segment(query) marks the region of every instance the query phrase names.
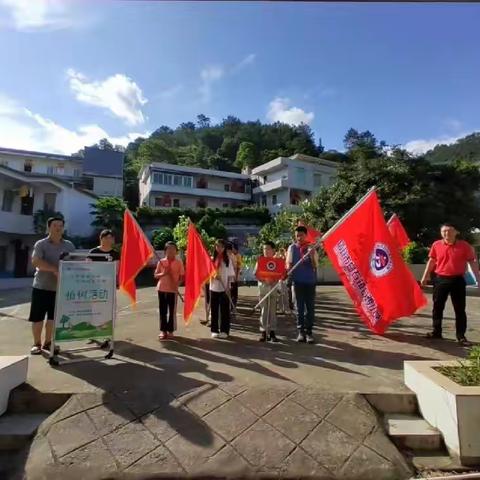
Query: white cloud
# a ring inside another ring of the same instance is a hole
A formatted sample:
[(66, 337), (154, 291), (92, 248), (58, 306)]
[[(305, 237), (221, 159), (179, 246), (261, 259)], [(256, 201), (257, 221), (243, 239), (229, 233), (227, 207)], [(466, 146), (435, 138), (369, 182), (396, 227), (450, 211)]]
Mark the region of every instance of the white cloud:
[(294, 106), (290, 106), (291, 102), (288, 98), (277, 97), (269, 103), (267, 115), (267, 119), (272, 122), (280, 122), (292, 125), (298, 125), (302, 123), (309, 124), (314, 120), (314, 112), (307, 112), (300, 108)]
[(202, 81), (201, 85), (199, 89), (201, 96), (201, 98), (204, 103), (208, 103), (211, 99), (212, 95), (212, 87), (215, 82), (217, 82), (224, 76), (225, 72), (222, 66), (217, 65), (213, 65), (205, 68), (201, 70), (200, 76)]
[(252, 53), (243, 58), (241, 61), (232, 68), (232, 73), (235, 73), (250, 65), (254, 62), (256, 58), (256, 54)]
[(429, 139), (418, 139), (407, 142), (404, 146), (405, 149), (410, 152), (417, 155), (423, 154), (432, 149), (436, 146), (442, 144), (449, 145), (454, 143), (460, 138), (464, 137), (468, 133), (464, 133), (456, 136), (445, 136), (437, 138)]
[(141, 89), (132, 79), (123, 74), (116, 74), (100, 81), (89, 81), (85, 75), (72, 69), (68, 69), (67, 73), (71, 90), (75, 93), (76, 99), (81, 102), (108, 110), (116, 116), (122, 119), (129, 125), (136, 125), (144, 123), (145, 119), (141, 109), (147, 101), (144, 97)]
[(68, 154), (74, 153), (85, 146), (94, 144), (102, 138), (108, 138), (112, 144), (126, 145), (131, 141), (140, 136), (148, 136), (149, 132), (137, 133), (133, 132), (117, 137), (112, 136), (97, 124), (90, 124), (82, 125), (74, 130), (68, 129), (41, 115), (21, 106), (11, 98), (0, 94), (0, 145), (5, 147)]
[(0, 0), (0, 7), (7, 11), (14, 27), (19, 30), (25, 30), (29, 31), (43, 29), (62, 29), (71, 27), (79, 20), (72, 10), (72, 6), (70, 2), (63, 0)]

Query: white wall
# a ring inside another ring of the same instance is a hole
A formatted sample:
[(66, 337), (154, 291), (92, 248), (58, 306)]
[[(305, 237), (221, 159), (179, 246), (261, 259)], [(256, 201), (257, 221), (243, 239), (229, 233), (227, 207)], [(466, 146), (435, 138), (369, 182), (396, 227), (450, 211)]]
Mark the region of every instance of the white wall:
[(69, 235), (78, 236), (89, 236), (94, 232), (94, 228), (90, 225), (94, 218), (89, 214), (92, 209), (91, 204), (95, 202), (95, 198), (73, 189), (68, 188), (62, 191), (57, 198), (57, 210), (63, 214), (65, 219), (65, 228)]
[(106, 177), (101, 177), (93, 176), (93, 191), (96, 195), (103, 196), (108, 196), (123, 197), (123, 180), (118, 178)]
[[(168, 194), (172, 200), (171, 206), (173, 207), (173, 199), (180, 199), (180, 208), (197, 208), (197, 201), (202, 197), (194, 196), (184, 196), (172, 193), (168, 193)], [(236, 204), (241, 203), (246, 205), (246, 202), (233, 201), (228, 199), (217, 199), (204, 197), (204, 199), (207, 203), (207, 208), (222, 208), (224, 204), (228, 204), (229, 207), (234, 203)], [(155, 197), (163, 197), (167, 195), (159, 192), (154, 192), (149, 196), (150, 202), (149, 206), (153, 208), (163, 208), (161, 207), (155, 207)]]
[[(330, 178), (336, 176), (336, 168), (320, 164), (314, 164), (297, 160), (289, 159), (288, 162), (288, 181), (290, 188), (301, 189), (311, 191), (318, 191), (320, 187), (314, 187), (314, 174), (318, 173), (322, 175), (322, 185), (326, 186), (330, 184)], [(296, 176), (295, 168), (303, 168), (305, 171), (305, 182), (298, 182)]]

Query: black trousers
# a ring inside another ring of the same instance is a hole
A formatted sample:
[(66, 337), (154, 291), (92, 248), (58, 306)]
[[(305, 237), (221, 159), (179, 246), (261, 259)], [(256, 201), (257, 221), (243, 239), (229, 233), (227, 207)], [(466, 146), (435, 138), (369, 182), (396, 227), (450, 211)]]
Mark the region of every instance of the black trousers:
[(465, 334), (467, 325), (466, 306), (466, 283), (463, 276), (437, 276), (434, 281), (433, 294), (433, 309), (432, 313), (433, 325), (433, 331), (438, 334), (442, 334), (442, 324), (444, 308), (449, 295), (451, 299), (455, 314), (456, 330), (456, 334), (457, 338), (462, 338)]
[(165, 332), (173, 333), (176, 329), (176, 293), (168, 292), (160, 292), (159, 290), (158, 295), (159, 301), (160, 323), (160, 331)]
[(232, 282), (231, 284), (231, 288), (230, 292), (233, 305), (236, 307), (238, 299), (238, 291), (239, 285), (238, 287), (238, 282)]
[(216, 333), (223, 332), (229, 335), (230, 329), (230, 305), (228, 297), (225, 292), (220, 292), (210, 291), (211, 324), (211, 332)]

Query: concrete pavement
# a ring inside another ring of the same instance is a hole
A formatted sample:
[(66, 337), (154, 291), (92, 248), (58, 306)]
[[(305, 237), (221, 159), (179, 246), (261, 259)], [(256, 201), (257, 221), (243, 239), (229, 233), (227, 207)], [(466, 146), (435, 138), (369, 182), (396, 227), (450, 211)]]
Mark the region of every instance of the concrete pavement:
[[(411, 471), (383, 432), (376, 415), (360, 393), (404, 391), (402, 369), (404, 360), (435, 358), (463, 358), (467, 351), (451, 340), (429, 342), (423, 335), (430, 329), (430, 314), (428, 309), (412, 318), (399, 321), (382, 337), (371, 334), (360, 321), (341, 287), (318, 287), (316, 339), (316, 345), (294, 343), (295, 325), (291, 316), (281, 316), (279, 320), (279, 344), (258, 343), (258, 313), (252, 314), (251, 309), (256, 299), (256, 288), (240, 288), (238, 314), (229, 340), (212, 340), (208, 328), (198, 322), (203, 315), (202, 304), (190, 326), (184, 326), (179, 315), (179, 329), (174, 340), (159, 343), (157, 296), (152, 288), (139, 289), (137, 309), (132, 310), (120, 296), (114, 359), (108, 360), (90, 360), (51, 368), (43, 357), (31, 357), (28, 382), (42, 392), (64, 392), (73, 394), (69, 401), (44, 424), (32, 445), (27, 463), (29, 478), (65, 478), (65, 467), (71, 475), (77, 468), (80, 478), (93, 479), (107, 471), (112, 479), (121, 472), (142, 475), (146, 473), (167, 474), (169, 478), (191, 475), (262, 475), (296, 478), (409, 478)], [(0, 355), (15, 355), (27, 352), (31, 342), (28, 314), (28, 291), (18, 290), (0, 296)], [(480, 341), (479, 298), (469, 298), (469, 339)], [(445, 336), (454, 339), (451, 306), (446, 311)]]

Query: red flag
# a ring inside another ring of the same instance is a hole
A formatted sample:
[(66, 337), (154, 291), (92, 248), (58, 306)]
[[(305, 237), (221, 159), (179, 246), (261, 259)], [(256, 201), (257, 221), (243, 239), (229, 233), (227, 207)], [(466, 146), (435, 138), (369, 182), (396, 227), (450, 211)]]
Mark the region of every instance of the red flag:
[(256, 278), (260, 280), (260, 281), (271, 280), (273, 281), (282, 279), (285, 275), (286, 269), (285, 260), (281, 258), (269, 257), (260, 256), (257, 261)]
[(412, 315), (421, 307), (425, 306), (427, 301), (412, 274), (403, 260), (397, 246), (388, 229), (375, 191), (371, 191), (354, 206), (324, 237), (324, 249), (339, 275), (359, 314), (368, 327), (376, 333), (383, 334), (391, 323), (398, 318)]
[(188, 229), (186, 258), (185, 281), (184, 310), (184, 319), (185, 323), (189, 322), (194, 311), (198, 303), (203, 286), (209, 281), (216, 271), (215, 267), (210, 257), (203, 244), (202, 240), (193, 223), (190, 223)]
[(411, 241), (399, 218), (396, 214), (393, 214), (387, 223), (390, 232), (392, 236), (397, 242), (402, 251)]
[(124, 215), (124, 220), (123, 239), (119, 272), (119, 280), (120, 288), (130, 297), (132, 305), (136, 303), (136, 291), (135, 278), (148, 262), (155, 254), (154, 250), (147, 238), (130, 211), (126, 209)]

